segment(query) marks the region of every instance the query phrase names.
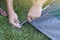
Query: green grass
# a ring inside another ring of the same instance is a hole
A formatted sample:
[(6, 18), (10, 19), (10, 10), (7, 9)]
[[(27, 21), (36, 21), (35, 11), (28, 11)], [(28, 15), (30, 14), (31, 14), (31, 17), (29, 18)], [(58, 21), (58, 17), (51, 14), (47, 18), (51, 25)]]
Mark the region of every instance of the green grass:
[[(8, 17), (3, 17), (1, 14), (0, 17), (0, 40), (50, 40), (47, 36), (37, 30), (31, 25), (28, 23), (27, 23), (20, 29), (16, 28), (12, 28), (14, 27), (10, 25), (8, 21)], [(29, 0), (14, 0), (14, 9), (18, 15), (19, 16), (19, 20), (22, 21), (24, 21), (26, 19), (28, 11), (32, 4), (31, 0), (27, 1)], [(6, 1), (4, 0), (0, 0), (0, 4), (1, 6), (0, 7), (5, 10), (6, 10)]]

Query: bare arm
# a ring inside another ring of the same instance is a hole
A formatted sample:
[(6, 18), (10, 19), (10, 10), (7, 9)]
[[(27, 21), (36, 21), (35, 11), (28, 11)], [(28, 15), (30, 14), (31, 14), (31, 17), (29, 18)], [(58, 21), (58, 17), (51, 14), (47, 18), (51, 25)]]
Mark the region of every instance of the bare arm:
[[(7, 8), (9, 13), (10, 11), (13, 12), (14, 11), (13, 8), (13, 0), (6, 0), (7, 2)], [(10, 12), (10, 14), (11, 14), (11, 13)]]
[(13, 5), (13, 0), (6, 0), (7, 2), (7, 8), (9, 17), (9, 21), (12, 25), (16, 27), (21, 28), (21, 26), (19, 26), (19, 22), (17, 14), (14, 12)]
[(47, 0), (35, 0), (35, 3), (32, 5), (36, 5), (42, 7), (43, 5)]

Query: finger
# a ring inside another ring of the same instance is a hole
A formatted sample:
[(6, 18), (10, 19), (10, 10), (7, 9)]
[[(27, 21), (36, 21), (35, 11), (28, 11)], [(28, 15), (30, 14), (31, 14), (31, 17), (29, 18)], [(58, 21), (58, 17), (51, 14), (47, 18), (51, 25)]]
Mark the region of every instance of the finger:
[(18, 19), (14, 19), (14, 22), (17, 23), (15, 24), (20, 23)]
[(33, 21), (34, 19), (35, 21), (36, 17), (31, 17)]
[(19, 24), (20, 23), (16, 23), (13, 21), (11, 21), (11, 24), (16, 27), (18, 28), (22, 28), (21, 27)]
[(31, 16), (28, 16), (28, 21), (31, 22), (32, 21)]
[(15, 19), (14, 22), (15, 22), (17, 26), (15, 27), (21, 28), (21, 25), (18, 23), (20, 23), (18, 19)]
[(32, 20), (34, 20), (40, 17), (38, 16), (32, 16)]
[(34, 20), (41, 17), (42, 16), (32, 16), (33, 21)]
[(12, 23), (15, 27), (20, 28), (22, 27), (17, 23), (16, 25), (16, 23)]

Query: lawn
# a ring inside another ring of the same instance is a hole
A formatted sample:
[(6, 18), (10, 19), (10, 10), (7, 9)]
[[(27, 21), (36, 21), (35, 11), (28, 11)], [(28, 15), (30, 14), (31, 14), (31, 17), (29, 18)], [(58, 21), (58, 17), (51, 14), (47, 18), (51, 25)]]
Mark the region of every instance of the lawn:
[[(0, 17), (0, 40), (50, 40), (47, 36), (35, 29), (33, 26), (28, 23), (25, 24), (21, 29), (15, 28), (13, 28), (13, 26), (9, 24), (8, 19), (8, 17), (3, 17), (1, 14)], [(29, 0), (14, 0), (14, 9), (17, 14), (18, 14), (19, 18), (19, 19), (21, 22), (25, 20), (26, 19), (29, 8), (33, 5), (32, 4), (31, 0), (27, 1)], [(6, 1), (4, 0), (0, 0), (0, 4), (1, 6), (0, 7), (3, 9), (7, 11), (6, 6)], [(50, 2), (48, 1), (45, 5)]]

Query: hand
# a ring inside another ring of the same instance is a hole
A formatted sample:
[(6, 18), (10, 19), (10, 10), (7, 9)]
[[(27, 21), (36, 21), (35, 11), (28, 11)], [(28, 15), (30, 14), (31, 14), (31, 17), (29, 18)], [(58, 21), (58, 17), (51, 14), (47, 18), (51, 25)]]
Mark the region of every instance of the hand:
[(40, 17), (41, 15), (42, 8), (39, 6), (35, 5), (31, 7), (28, 13), (28, 21), (31, 22), (32, 20), (36, 20), (35, 19)]
[(19, 22), (17, 14), (13, 11), (14, 12), (9, 12), (9, 22), (14, 26), (18, 28), (21, 28), (21, 26), (19, 26)]

